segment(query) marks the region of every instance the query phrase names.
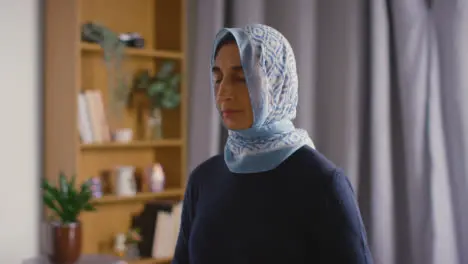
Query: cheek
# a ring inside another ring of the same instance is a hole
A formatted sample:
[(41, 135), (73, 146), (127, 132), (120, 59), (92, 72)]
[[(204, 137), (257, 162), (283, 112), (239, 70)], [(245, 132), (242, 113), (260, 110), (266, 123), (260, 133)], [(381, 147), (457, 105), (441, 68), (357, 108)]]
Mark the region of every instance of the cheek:
[(216, 101), (218, 98), (219, 86), (215, 85), (214, 89), (213, 90), (213, 94)]
[(213, 93), (214, 99), (217, 105), (219, 103), (220, 99), (218, 95), (219, 95), (219, 85), (215, 85), (214, 90), (213, 88)]
[(245, 106), (249, 106), (247, 107), (251, 108), (251, 104), (250, 95), (247, 86), (244, 85), (242, 88), (240, 95), (241, 96), (239, 96)]

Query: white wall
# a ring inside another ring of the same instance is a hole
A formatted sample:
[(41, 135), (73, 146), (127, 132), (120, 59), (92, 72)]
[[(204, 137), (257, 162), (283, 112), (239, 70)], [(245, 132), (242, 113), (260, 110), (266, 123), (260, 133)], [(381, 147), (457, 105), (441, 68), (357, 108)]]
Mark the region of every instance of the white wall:
[(38, 244), (39, 180), (39, 125), (41, 121), (39, 114), (40, 92), (41, 94), (39, 55), (43, 52), (39, 51), (39, 5), (37, 0), (0, 0), (0, 33), (2, 37), (0, 44), (0, 147), (0, 264), (19, 264), (24, 259), (37, 255), (39, 248)]

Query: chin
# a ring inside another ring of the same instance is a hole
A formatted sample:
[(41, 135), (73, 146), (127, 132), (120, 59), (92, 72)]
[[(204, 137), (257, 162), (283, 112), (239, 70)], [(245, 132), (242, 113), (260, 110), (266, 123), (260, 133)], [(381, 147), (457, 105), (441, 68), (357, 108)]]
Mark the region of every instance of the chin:
[(234, 122), (227, 121), (223, 121), (223, 123), (226, 129), (231, 130), (244, 130), (249, 128), (249, 126), (244, 125), (246, 124), (241, 124)]

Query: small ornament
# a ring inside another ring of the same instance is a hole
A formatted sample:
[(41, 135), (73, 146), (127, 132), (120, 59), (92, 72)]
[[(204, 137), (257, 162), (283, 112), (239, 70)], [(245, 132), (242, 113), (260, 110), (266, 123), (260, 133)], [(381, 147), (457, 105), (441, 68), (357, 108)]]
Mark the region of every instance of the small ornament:
[(114, 249), (117, 254), (119, 257), (123, 257), (125, 255), (126, 247), (126, 234), (120, 233), (116, 235), (115, 240)]

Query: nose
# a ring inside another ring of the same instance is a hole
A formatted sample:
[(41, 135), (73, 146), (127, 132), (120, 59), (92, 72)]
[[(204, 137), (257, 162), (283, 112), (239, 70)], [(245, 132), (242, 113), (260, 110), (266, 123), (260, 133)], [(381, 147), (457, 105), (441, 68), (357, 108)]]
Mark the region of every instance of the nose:
[(233, 87), (231, 83), (225, 79), (218, 84), (217, 91), (217, 93), (216, 93), (218, 101), (228, 101), (233, 99)]

